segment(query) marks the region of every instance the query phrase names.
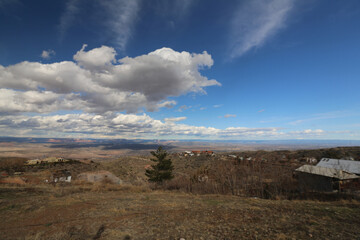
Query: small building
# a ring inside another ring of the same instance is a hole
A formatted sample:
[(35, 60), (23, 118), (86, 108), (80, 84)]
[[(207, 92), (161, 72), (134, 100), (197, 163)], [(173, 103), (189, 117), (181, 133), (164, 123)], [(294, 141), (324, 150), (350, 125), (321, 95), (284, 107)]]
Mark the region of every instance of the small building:
[(65, 182), (70, 183), (71, 181), (71, 174), (68, 170), (64, 169), (65, 170), (59, 170), (52, 172), (52, 174), (50, 178), (50, 182), (56, 183), (61, 182)]
[(194, 156), (194, 154), (190, 151), (184, 151), (184, 155), (185, 157), (190, 156)]
[(68, 162), (70, 161), (66, 159), (59, 157), (61, 158), (53, 157), (47, 157), (49, 158), (41, 159), (37, 159), (27, 160), (25, 164), (26, 165), (36, 165), (41, 164), (58, 163), (63, 163)]
[(295, 170), (295, 175), (298, 180), (299, 186), (299, 191), (315, 191), (326, 192), (341, 191), (348, 185), (354, 182), (359, 182), (360, 177), (355, 174), (349, 173), (345, 171), (333, 168), (329, 168), (318, 166), (308, 165), (304, 165)]
[(317, 159), (313, 157), (307, 157), (305, 160), (306, 162), (312, 164), (316, 164), (317, 163)]
[(196, 150), (191, 152), (193, 153), (193, 154), (197, 156), (200, 156), (201, 152), (201, 151)]
[(322, 158), (318, 164), (315, 166), (322, 167), (331, 168), (340, 170), (345, 171), (349, 173), (354, 173), (352, 174), (360, 175), (360, 161), (347, 160), (337, 159), (326, 158)]
[(57, 158), (55, 157), (49, 157), (44, 159), (43, 158), (42, 163), (53, 163), (57, 162)]
[(204, 154), (208, 156), (214, 156), (215, 155), (213, 151), (206, 150), (201, 152), (203, 153), (201, 154)]

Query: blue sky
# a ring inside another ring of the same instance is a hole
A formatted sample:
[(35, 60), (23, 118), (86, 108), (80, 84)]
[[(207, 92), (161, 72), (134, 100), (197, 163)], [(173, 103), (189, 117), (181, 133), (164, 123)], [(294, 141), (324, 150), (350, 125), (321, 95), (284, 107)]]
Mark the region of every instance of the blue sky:
[(154, 1), (94, 0), (40, 1), (0, 0), (0, 136), (26, 136), (104, 138), (207, 139), (349, 139), (360, 140), (360, 66), (360, 2), (355, 0), (341, 1), (309, 0), (305, 1), (293, 0), (216, 1), (212, 0), (158, 0)]

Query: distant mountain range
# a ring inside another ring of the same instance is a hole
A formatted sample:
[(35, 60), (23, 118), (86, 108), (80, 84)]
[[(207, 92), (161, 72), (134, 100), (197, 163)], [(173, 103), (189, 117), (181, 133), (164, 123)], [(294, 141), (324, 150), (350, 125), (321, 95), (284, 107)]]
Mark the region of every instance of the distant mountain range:
[(41, 138), (19, 137), (8, 137), (4, 136), (0, 138), (0, 142), (36, 143), (51, 143), (55, 145), (69, 144), (74, 145), (100, 145), (123, 144), (125, 145), (130, 144), (138, 144), (163, 145), (161, 144), (170, 145), (182, 145), (193, 142), (198, 143), (203, 143), (207, 144), (212, 143), (232, 144), (251, 145), (305, 145), (328, 146), (360, 146), (360, 140), (298, 140), (294, 139), (284, 140), (200, 140), (202, 139), (194, 140), (162, 140), (152, 139), (154, 140), (140, 139), (133, 140), (127, 139), (89, 139), (67, 138)]

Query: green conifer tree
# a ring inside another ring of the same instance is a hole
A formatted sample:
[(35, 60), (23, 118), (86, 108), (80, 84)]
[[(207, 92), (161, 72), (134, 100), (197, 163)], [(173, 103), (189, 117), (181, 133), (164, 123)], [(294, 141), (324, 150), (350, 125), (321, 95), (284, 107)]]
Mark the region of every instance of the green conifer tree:
[(150, 159), (157, 164), (151, 166), (152, 168), (146, 170), (145, 174), (148, 178), (148, 181), (152, 182), (161, 183), (166, 180), (170, 180), (174, 177), (172, 172), (174, 168), (171, 161), (172, 160), (167, 158), (168, 154), (161, 146), (155, 151), (151, 151), (151, 153), (155, 158)]

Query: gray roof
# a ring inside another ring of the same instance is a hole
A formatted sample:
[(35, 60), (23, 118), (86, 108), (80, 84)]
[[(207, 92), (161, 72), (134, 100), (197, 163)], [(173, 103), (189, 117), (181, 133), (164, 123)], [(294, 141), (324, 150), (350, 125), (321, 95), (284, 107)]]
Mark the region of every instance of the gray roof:
[(334, 178), (341, 179), (339, 180), (353, 179), (360, 178), (360, 176), (358, 176), (354, 174), (348, 173), (344, 171), (332, 168), (321, 167), (317, 166), (309, 165), (304, 165), (295, 170), (295, 171), (324, 176)]
[(315, 166), (323, 167), (332, 168), (345, 171), (350, 173), (354, 173), (355, 174), (360, 175), (360, 161), (345, 160), (335, 159), (326, 158), (322, 158), (321, 161)]

